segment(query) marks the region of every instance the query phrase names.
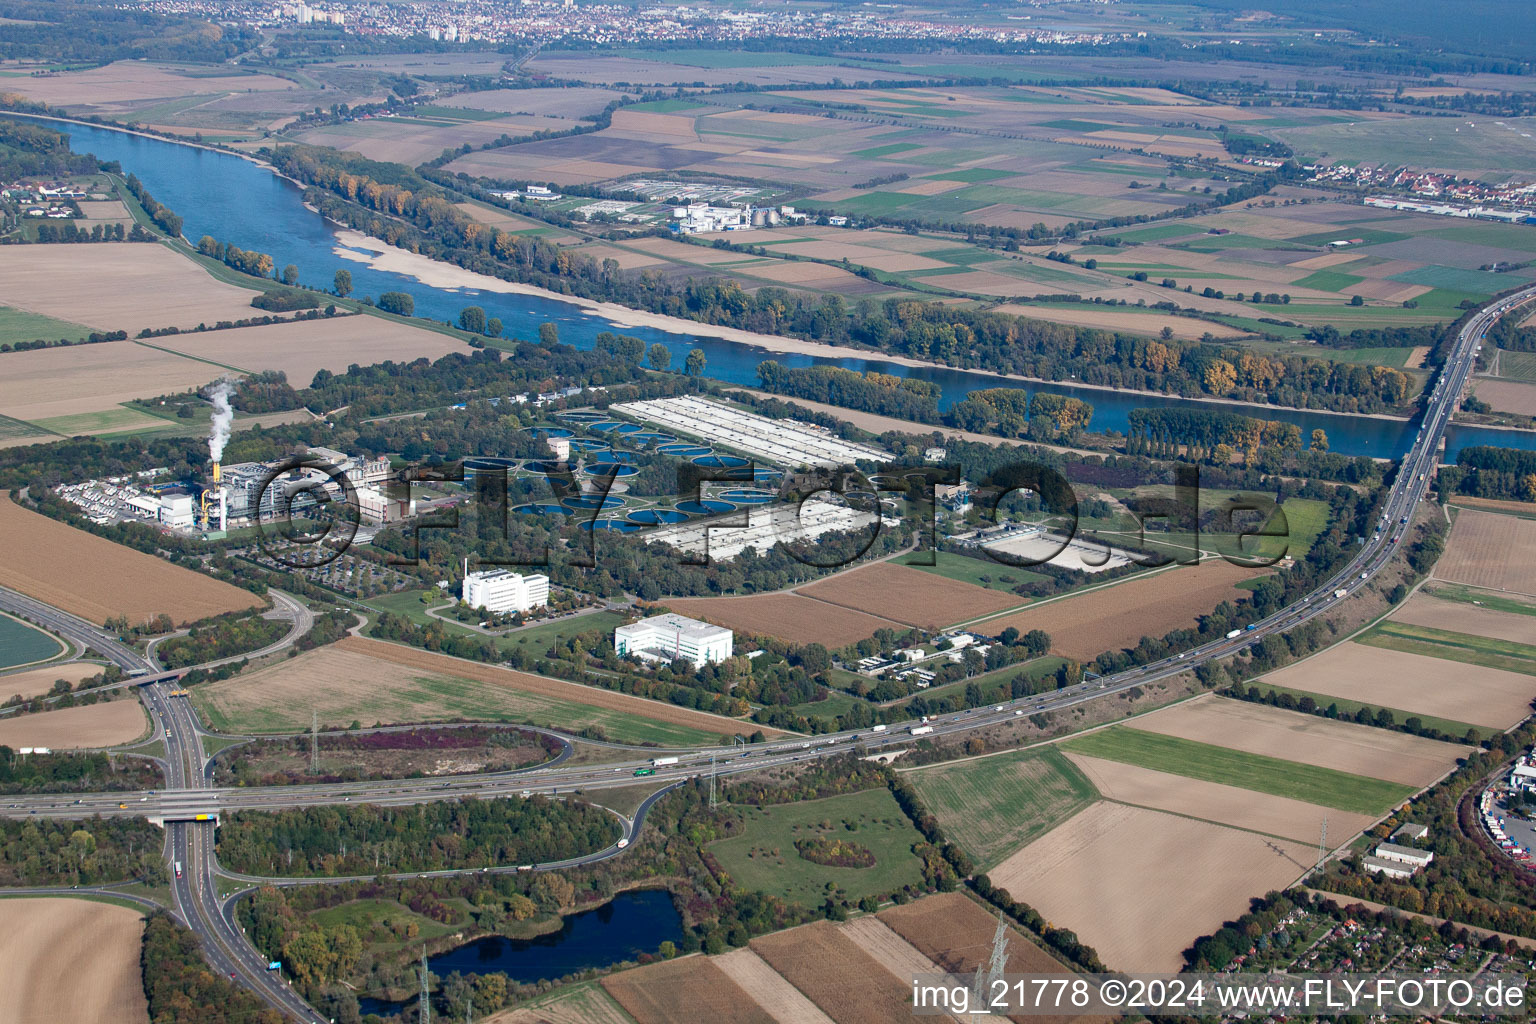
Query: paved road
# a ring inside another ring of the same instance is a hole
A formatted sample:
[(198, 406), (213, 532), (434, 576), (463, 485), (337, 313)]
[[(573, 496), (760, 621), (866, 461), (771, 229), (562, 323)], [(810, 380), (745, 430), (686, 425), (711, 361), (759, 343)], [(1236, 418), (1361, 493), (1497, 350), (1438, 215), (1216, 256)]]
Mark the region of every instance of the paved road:
[[(1189, 671), (1200, 664), (1229, 656), (1265, 637), (1284, 632), (1326, 611), (1338, 599), (1367, 586), (1387, 563), (1432, 478), (1444, 430), (1462, 394), (1489, 326), (1511, 306), (1536, 296), (1532, 287), (1477, 314), (1459, 334), (1426, 407), (1422, 428), (1385, 498), (1380, 526), (1344, 568), (1293, 605), (1253, 623), (1238, 636), (1221, 638), (1176, 656), (1061, 690), (880, 732), (868, 729), (740, 747), (688, 750), (660, 765), (651, 757), (601, 765), (546, 765), (518, 772), (462, 776), (449, 780), (393, 780), (339, 785), (219, 789), (207, 786), (201, 727), (185, 702), (167, 697), (166, 684), (155, 682), (140, 689), (152, 714), (165, 723), (169, 787), (181, 796), (206, 797), (210, 806), (225, 810), (307, 806), (356, 800), (387, 805), (469, 797), (500, 797), (528, 792), (554, 796), (633, 785), (637, 773), (676, 784), (711, 772), (730, 776), (861, 749), (874, 750), (909, 743), (914, 731), (941, 736), (967, 732), (1038, 712), (1059, 711)], [(271, 974), (234, 925), (233, 900), (221, 902), (214, 887), (218, 871), (210, 824), (174, 823), (167, 825), (168, 855), (182, 867), (172, 890), (177, 909), (199, 935), (212, 962), (297, 1019), (318, 1021), (318, 1015)], [(147, 813), (159, 807), (159, 795), (93, 794), (73, 803), (58, 797), (27, 797), (0, 810), (0, 814), (68, 817)], [(625, 848), (616, 844), (606, 850), (552, 867), (591, 862), (619, 854)], [(635, 834), (658, 793), (647, 801), (626, 828), (625, 840)], [(53, 625), (61, 614), (40, 605), (28, 613)], [(96, 631), (91, 644), (113, 657), (112, 640)], [(321, 884), (329, 880), (284, 880), (282, 884)], [(59, 629), (80, 627), (65, 620)]]

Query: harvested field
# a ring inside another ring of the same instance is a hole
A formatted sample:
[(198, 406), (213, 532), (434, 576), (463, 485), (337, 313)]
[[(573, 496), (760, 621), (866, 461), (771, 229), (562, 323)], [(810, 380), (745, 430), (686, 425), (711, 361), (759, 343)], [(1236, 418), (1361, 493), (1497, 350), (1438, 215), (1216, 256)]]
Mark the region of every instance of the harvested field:
[(0, 915), (7, 923), (0, 937), (0, 992), (5, 992), (3, 1019), (20, 1024), (51, 1022), (131, 1024), (148, 1021), (148, 1009), (141, 978), (140, 953), (143, 919), (140, 912), (121, 906), (65, 897), (5, 900)]
[(1435, 578), (1489, 589), (1536, 595), (1536, 521), (1474, 510), (1463, 510), (1458, 513), (1445, 552), (1432, 570)]
[(45, 426), (69, 436), (73, 419), (88, 430), (89, 415), (108, 411), (112, 416), (102, 422), (163, 424), (163, 420), (127, 411), (119, 404), (131, 400), (198, 388), (228, 372), (221, 367), (129, 341), (49, 348), (7, 354), (7, 374), (0, 378), (0, 413), (20, 420), (43, 421)]
[(238, 73), (233, 69), (219, 75), (188, 74), (186, 67), (129, 60), (123, 60), (87, 70), (58, 72), (43, 76), (17, 77), (6, 89), (51, 106), (91, 109), (114, 108), (145, 100), (166, 100), (178, 97), (231, 92), (296, 90), (294, 83), (274, 76)]
[[(995, 916), (966, 895), (957, 892), (934, 895), (880, 911), (876, 917), (944, 972), (970, 975), (989, 958), (996, 927)], [(1006, 974), (1070, 974), (1070, 970), (1026, 936), (1011, 927), (1008, 932)], [(1008, 1018), (1015, 1021), (1029, 1021), (1035, 1024), (1107, 1024), (1108, 1018), (1046, 1015)]]
[(833, 649), (867, 638), (880, 628), (903, 629), (903, 624), (851, 609), (834, 606), (792, 593), (777, 593), (741, 597), (681, 598), (665, 599), (665, 605), (677, 613), (706, 620), (742, 633), (764, 634), (800, 644), (819, 643)]
[(1315, 838), (1325, 817), (1337, 838), (1348, 837), (1376, 820), (1368, 814), (1353, 813), (1297, 800), (1181, 776), (1114, 761), (1069, 753), (1069, 757), (1084, 773), (1107, 800), (1193, 817), (1233, 827), (1307, 842)]
[(1053, 638), (1052, 651), (1085, 662), (1104, 652), (1135, 646), (1143, 636), (1159, 637), (1176, 628), (1195, 626), (1197, 617), (1208, 612), (1224, 601), (1234, 602), (1248, 595), (1234, 585), (1263, 572), (1212, 558), (1196, 567), (1182, 567), (1140, 576), (1101, 589), (1040, 604), (1012, 614), (977, 623), (976, 629), (993, 636), (1012, 626), (1022, 633), (1041, 628)]
[(1506, 512), (1518, 515), (1529, 515), (1536, 514), (1536, 503), (1508, 500), (1481, 498), (1459, 495), (1452, 495), (1447, 500), (1452, 506), (1494, 512)]
[(863, 916), (837, 926), (840, 932), (898, 977), (938, 972), (937, 964), (875, 916)]
[(702, 956), (691, 956), (676, 960), (665, 961), (603, 978), (600, 983), (639, 1024), (675, 1024), (680, 1021), (707, 1021), (725, 1024), (775, 1024), (775, 1019), (756, 1004), (746, 992), (712, 961)]
[[(996, 307), (996, 311), (1010, 313), (1039, 320), (1153, 336), (1158, 336), (1164, 327), (1169, 328), (1177, 339), (1195, 341), (1208, 332), (1216, 338), (1244, 337), (1252, 333), (1223, 324), (1155, 313), (1106, 311), (1097, 306), (1059, 308), (1021, 304), (1006, 304)], [(1038, 286), (1030, 285), (1028, 292), (1039, 291)], [(946, 284), (954, 278), (945, 278)]]
[(1474, 390), (1475, 397), (1490, 404), (1495, 411), (1511, 413), (1527, 416), (1536, 416), (1536, 385), (1517, 381), (1480, 379), (1474, 382)]
[(136, 624), (163, 612), (180, 624), (231, 611), (263, 607), (263, 600), (244, 590), (74, 528), (14, 504), (8, 497), (0, 497), (0, 535), (6, 538), (8, 556), (0, 567), (0, 584), (99, 624), (115, 614), (125, 615)]
[(797, 593), (830, 604), (866, 612), (912, 626), (934, 629), (1019, 606), (1024, 601), (1017, 596), (946, 578), (889, 562), (879, 562), (839, 574), (831, 578), (798, 588)]
[(800, 992), (786, 981), (750, 948), (742, 947), (716, 958), (714, 962), (728, 977), (742, 988), (758, 1005), (767, 1009), (779, 1024), (835, 1024), (832, 1020)]
[(1316, 859), (1315, 847), (1267, 837), (1147, 809), (1101, 802), (1084, 810), (1040, 840), (1026, 846), (990, 873), (991, 880), (1056, 924), (1073, 930), (1111, 969), (1135, 972), (1178, 971), (1182, 965), (1181, 952), (1194, 940), (1247, 911), (1249, 898), (1294, 882)]
[(68, 662), (53, 666), (38, 668), (6, 675), (0, 675), (0, 702), (14, 695), (29, 697), (47, 693), (58, 679), (63, 679), (73, 684), (102, 672), (105, 666), (92, 662)]
[(1391, 617), (1395, 621), (1520, 643), (1536, 645), (1536, 615), (1527, 615), (1483, 607), (1460, 601), (1445, 600), (1421, 590)]
[(390, 360), (406, 363), (423, 356), (433, 361), (450, 352), (468, 352), (467, 347), (456, 338), (374, 316), (362, 314), (320, 320), (278, 324), (156, 339), (154, 345), (197, 359), (210, 361), (251, 371), (282, 370), (295, 387), (306, 387), (321, 368), (342, 374), (350, 363), (370, 364)]
[(633, 1024), (633, 1019), (596, 983), (587, 983), (561, 989), (553, 996), (510, 1010), (503, 1011), (481, 1019), (484, 1024)]
[(1348, 642), (1267, 675), (1257, 681), (1318, 694), (1499, 729), (1507, 728), (1531, 714), (1530, 701), (1536, 697), (1536, 679), (1524, 674), (1479, 666), (1459, 666), (1439, 658)]
[(0, 304), (80, 323), (103, 330), (125, 330), (132, 336), (145, 327), (195, 327), (198, 323), (240, 319), (260, 313), (249, 305), (254, 292), (215, 280), (194, 262), (158, 243), (119, 243), (81, 246), (37, 246), (0, 252)]
[(149, 725), (145, 712), (136, 699), (126, 698), (85, 705), (0, 719), (0, 744), (14, 748), (40, 746), (56, 749), (93, 749), (133, 742), (146, 735)]
[[(1426, 786), (1445, 774), (1465, 752), (1465, 747), (1393, 732), (1209, 695), (1205, 695), (1140, 717), (1131, 724), (1134, 729), (1413, 786)], [(1289, 668), (1269, 677), (1278, 680)], [(1306, 669), (1311, 660), (1292, 667)], [(1372, 650), (1370, 656), (1391, 653)]]
[(868, 954), (830, 922), (820, 921), (797, 928), (753, 939), (749, 946), (789, 982), (812, 1000), (838, 1024), (884, 1024), (911, 1016), (910, 980), (903, 980)]
[(237, 731), (280, 732), (304, 727), (313, 711), (344, 726), (355, 718), (365, 723), (409, 723), (461, 718), (524, 721), (572, 729), (597, 724), (612, 737), (688, 744), (714, 738), (743, 726), (734, 720), (588, 686), (541, 677), (359, 637), (350, 637), (262, 670), (196, 688), (194, 698), (215, 727)]

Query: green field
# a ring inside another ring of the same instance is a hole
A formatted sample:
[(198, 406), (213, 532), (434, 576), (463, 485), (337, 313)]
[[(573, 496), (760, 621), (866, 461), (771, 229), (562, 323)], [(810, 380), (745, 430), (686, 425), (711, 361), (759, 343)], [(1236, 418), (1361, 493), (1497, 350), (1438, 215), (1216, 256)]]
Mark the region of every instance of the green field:
[(1293, 283), (1295, 287), (1342, 293), (1362, 282), (1364, 278), (1359, 276), (1331, 270), (1319, 270)]
[(615, 627), (623, 623), (625, 617), (615, 612), (599, 611), (516, 631), (497, 640), (498, 647), (505, 651), (523, 648), (531, 655), (542, 655), (551, 644), (582, 633), (597, 631), (610, 634)]
[[(1019, 585), (1044, 579), (1042, 574), (1000, 563), (948, 552), (938, 551), (913, 553), (897, 559), (897, 563), (919, 569), (947, 578), (1010, 593)], [(931, 559), (938, 564), (932, 565), (923, 564)], [(1025, 599), (1019, 598), (1021, 605)]]
[[(882, 788), (836, 797), (762, 807), (741, 806), (743, 825), (740, 834), (708, 844), (707, 848), (736, 884), (748, 890), (760, 891), (809, 907), (819, 906), (827, 897), (829, 884), (853, 902), (867, 895), (882, 895), (922, 881), (921, 863), (911, 849), (922, 840), (887, 789)], [(794, 840), (823, 835), (859, 844), (873, 852), (876, 864), (867, 868), (821, 866), (798, 856)]]
[(1384, 621), (1357, 638), (1357, 642), (1375, 647), (1422, 655), (1484, 667), (1536, 676), (1536, 646), (1400, 622)]
[[(321, 723), (345, 727), (355, 720), (368, 727), (376, 722), (487, 721), (529, 724), (572, 731), (592, 726), (601, 727), (610, 740), (629, 743), (653, 743), (668, 746), (692, 746), (718, 743), (721, 734), (730, 728), (723, 720), (721, 732), (708, 732), (573, 701), (450, 676), (428, 675), (414, 677), (415, 686), (395, 686), (353, 699), (319, 693), (314, 703), (267, 703), (254, 706), (243, 700), (222, 701), (216, 684), (191, 688), (192, 700), (213, 730), (233, 734), (294, 733), (309, 729), (312, 709), (319, 712)], [(756, 726), (744, 722), (740, 728), (749, 731)]]
[[(1308, 696), (1320, 707), (1325, 709), (1332, 705), (1336, 706), (1341, 714), (1353, 715), (1363, 707), (1378, 711), (1383, 706), (1366, 702), (1345, 699), (1287, 687), (1273, 685), (1261, 680), (1250, 684), (1263, 693), (1272, 690), (1279, 694), (1288, 694), (1297, 700)], [(1402, 723), (1411, 718), (1418, 718), (1426, 727), (1438, 729), (1448, 735), (1459, 738), (1465, 736), (1470, 728), (1481, 734), (1487, 731), (1485, 727), (1478, 727), (1470, 724), (1401, 709), (1388, 707), (1396, 722)]]
[(0, 416), (0, 439), (33, 437), (43, 433), (38, 427), (30, 423), (4, 416)]
[(151, 426), (144, 423), (144, 414), (132, 409), (119, 406), (94, 412), (60, 416), (34, 421), (35, 425), (43, 429), (66, 436), (108, 433), (144, 429)]
[(0, 344), (11, 344), (40, 340), (57, 341), (62, 339), (79, 340), (90, 334), (92, 329), (86, 326), (0, 305)]
[(1097, 799), (1098, 793), (1084, 774), (1056, 748), (1035, 749), (945, 764), (913, 772), (907, 775), (928, 809), (976, 862), (981, 871), (989, 869)]
[(1501, 351), (1498, 355), (1499, 377), (1532, 383), (1536, 383), (1536, 353), (1528, 353)]
[(66, 647), (49, 634), (19, 619), (0, 612), (0, 669), (6, 669), (51, 659), (65, 652)]
[(1415, 787), (1145, 731), (1124, 726), (1116, 726), (1065, 741), (1061, 746), (1074, 752), (1188, 777), (1360, 813), (1378, 816), (1414, 793)]

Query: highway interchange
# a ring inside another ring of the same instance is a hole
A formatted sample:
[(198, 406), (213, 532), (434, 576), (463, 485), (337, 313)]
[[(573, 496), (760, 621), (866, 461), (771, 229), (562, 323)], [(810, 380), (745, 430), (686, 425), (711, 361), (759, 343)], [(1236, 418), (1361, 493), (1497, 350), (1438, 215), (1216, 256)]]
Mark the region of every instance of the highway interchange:
[[(791, 765), (802, 760), (856, 751), (873, 753), (909, 744), (919, 723), (712, 749), (663, 750), (608, 744), (618, 759), (604, 764), (569, 764), (563, 755), (546, 764), (511, 772), (456, 776), (451, 779), (414, 779), (249, 788), (217, 788), (210, 784), (212, 765), (202, 746), (203, 730), (187, 701), (171, 697), (174, 680), (100, 628), (14, 592), (0, 590), (0, 607), (17, 612), (81, 644), (87, 644), (127, 671), (145, 673), (133, 681), (164, 739), (167, 790), (151, 794), (90, 794), (77, 799), (54, 796), (17, 797), (0, 808), (9, 817), (184, 816), (192, 813), (310, 806), (354, 801), (393, 805), (469, 797), (492, 798), (532, 794), (556, 796), (636, 785), (635, 771), (654, 769), (649, 781), (674, 784), (712, 772), (725, 776)], [(1478, 349), (1490, 325), (1510, 308), (1536, 297), (1536, 286), (1498, 301), (1472, 317), (1458, 335), (1426, 405), (1421, 429), (1384, 500), (1381, 528), (1365, 540), (1348, 564), (1298, 602), (1247, 626), (1244, 631), (1155, 662), (1051, 692), (927, 721), (934, 738), (998, 726), (1030, 713), (1058, 712), (1188, 672), (1200, 664), (1228, 657), (1263, 638), (1284, 632), (1325, 612), (1340, 598), (1367, 586), (1388, 562), (1432, 479), (1443, 435), (1474, 367)], [(245, 939), (234, 919), (235, 897), (221, 897), (218, 880), (254, 884), (325, 884), (338, 879), (270, 879), (228, 873), (216, 863), (213, 823), (175, 820), (166, 822), (166, 856), (171, 868), (174, 911), (198, 936), (212, 964), (294, 1019), (320, 1023), (324, 1019), (287, 986)], [(620, 855), (642, 826), (646, 812), (663, 789), (640, 806), (633, 820), (620, 816), (623, 839), (603, 851), (569, 861), (531, 866), (537, 870), (566, 867)], [(283, 648), (308, 629), (311, 619), (302, 604), (273, 592), (295, 627), (272, 650)], [(652, 766), (661, 754), (677, 757), (677, 764)], [(517, 871), (519, 866), (508, 864), (488, 871)]]

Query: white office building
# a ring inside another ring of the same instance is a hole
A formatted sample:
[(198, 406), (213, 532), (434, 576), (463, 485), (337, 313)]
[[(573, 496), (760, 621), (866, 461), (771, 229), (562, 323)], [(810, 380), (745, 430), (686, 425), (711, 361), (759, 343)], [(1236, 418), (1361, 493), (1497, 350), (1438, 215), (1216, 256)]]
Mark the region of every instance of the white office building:
[(617, 627), (614, 633), (615, 650), (620, 656), (630, 655), (653, 661), (689, 660), (699, 669), (708, 663), (720, 662), (730, 657), (733, 650), (733, 635), (732, 630), (674, 614), (668, 613), (645, 618), (634, 623)]
[(468, 574), (464, 581), (462, 594), (465, 601), (471, 608), (482, 608), (491, 613), (521, 612), (548, 605), (549, 581), (547, 576), (540, 574), (521, 575), (507, 570), (493, 570)]

